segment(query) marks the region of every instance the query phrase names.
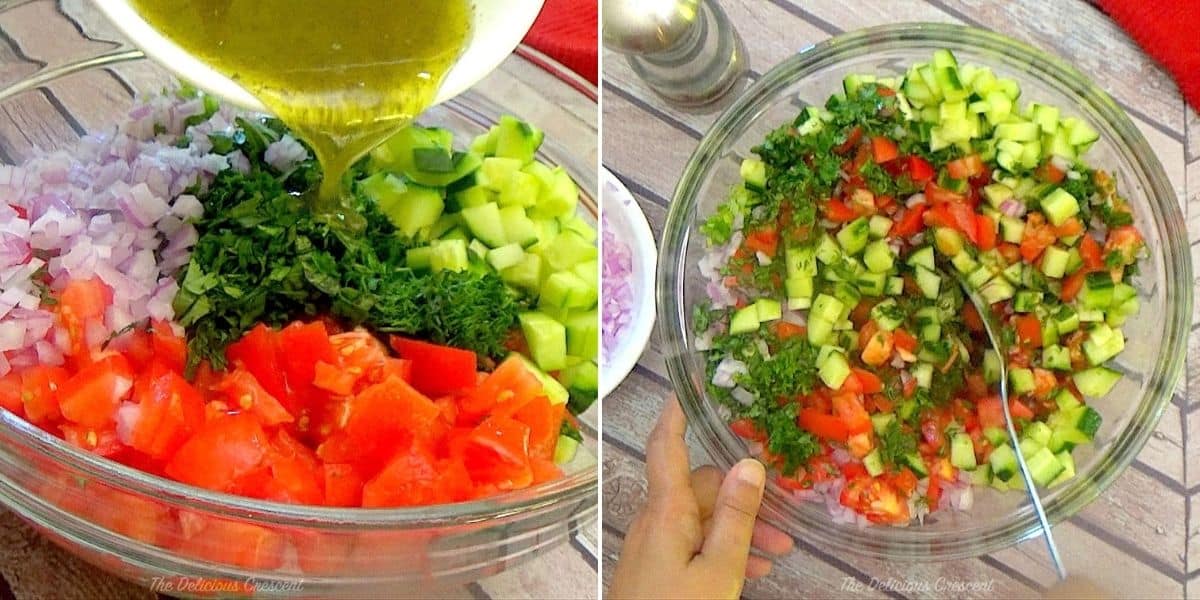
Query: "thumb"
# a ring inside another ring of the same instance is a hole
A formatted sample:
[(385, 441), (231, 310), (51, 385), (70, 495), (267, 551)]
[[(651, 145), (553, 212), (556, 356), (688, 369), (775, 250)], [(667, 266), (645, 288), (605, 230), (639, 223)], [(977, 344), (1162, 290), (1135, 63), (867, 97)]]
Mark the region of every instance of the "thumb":
[(758, 460), (744, 459), (733, 467), (722, 483), (714, 507), (711, 530), (702, 547), (701, 556), (712, 569), (727, 570), (736, 581), (742, 581), (749, 554), (754, 527), (761, 502), (766, 478), (765, 468)]

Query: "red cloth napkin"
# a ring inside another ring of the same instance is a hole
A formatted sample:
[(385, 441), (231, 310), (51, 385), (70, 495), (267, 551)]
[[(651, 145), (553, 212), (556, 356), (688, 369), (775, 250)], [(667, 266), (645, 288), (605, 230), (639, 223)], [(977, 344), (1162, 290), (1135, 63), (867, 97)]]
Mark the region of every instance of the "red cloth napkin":
[(541, 13), (525, 39), (525, 43), (548, 55), (593, 83), (598, 84), (598, 13), (596, 0), (546, 0)]
[(1099, 0), (1099, 6), (1136, 40), (1139, 45), (1169, 71), (1179, 86), (1185, 98), (1195, 110), (1200, 110), (1200, 0)]

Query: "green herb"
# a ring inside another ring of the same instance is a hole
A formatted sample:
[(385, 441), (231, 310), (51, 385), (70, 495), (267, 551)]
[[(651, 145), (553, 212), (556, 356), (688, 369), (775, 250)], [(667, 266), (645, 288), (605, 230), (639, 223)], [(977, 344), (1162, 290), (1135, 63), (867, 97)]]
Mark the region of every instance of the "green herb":
[(1116, 209), (1111, 203), (1105, 203), (1098, 206), (1100, 219), (1110, 228), (1132, 225), (1133, 221), (1133, 217), (1131, 213), (1125, 210)]
[(188, 266), (180, 273), (180, 291), (173, 302), (177, 320), (189, 330), (190, 367), (207, 358), (216, 369), (224, 366), (224, 349), (260, 321), (277, 327), (300, 315), (315, 316), (330, 313), (354, 325), (365, 324), (378, 331), (425, 336), (438, 343), (470, 349), (484, 356), (497, 358), (507, 354), (502, 343), (514, 326), (521, 306), (497, 275), (484, 267), (463, 272), (417, 273), (405, 268), (404, 255), (408, 247), (373, 203), (360, 194), (351, 198), (354, 209), (367, 222), (364, 231), (350, 233), (311, 212), (304, 200), (292, 194), (305, 193), (320, 174), (312, 164), (303, 164), (288, 175), (278, 174), (261, 162), (266, 143), (279, 138), (281, 125), (272, 120), (239, 122), (243, 127), (231, 136), (252, 162), (252, 171), (246, 175), (230, 169), (219, 173), (202, 197), (206, 214), (196, 225), (200, 235)]
[(1111, 269), (1123, 266), (1125, 261), (1122, 253), (1118, 250), (1114, 250), (1107, 253), (1104, 257), (1104, 263), (1106, 268)]
[(573, 423), (571, 419), (564, 419), (561, 425), (559, 435), (573, 439), (582, 443), (583, 438), (579, 429)]
[(760, 400), (748, 407), (743, 416), (752, 420), (759, 429), (765, 433), (767, 440), (765, 445), (768, 452), (782, 461), (781, 472), (785, 475), (793, 475), (799, 467), (803, 466), (813, 457), (821, 452), (821, 445), (812, 434), (799, 428), (796, 422), (797, 414), (796, 404), (792, 403), (779, 404), (773, 401), (764, 401)]
[(735, 381), (758, 398), (769, 401), (776, 401), (781, 398), (790, 398), (811, 392), (815, 383), (817, 373), (815, 364), (817, 351), (808, 341), (806, 337), (794, 336), (778, 343), (770, 358), (763, 358), (761, 354), (756, 353), (752, 359), (747, 362), (748, 372), (737, 377)]
[(882, 461), (894, 470), (903, 464), (907, 456), (915, 453), (917, 449), (917, 442), (915, 434), (906, 432), (898, 420), (892, 419), (879, 436), (879, 450)]

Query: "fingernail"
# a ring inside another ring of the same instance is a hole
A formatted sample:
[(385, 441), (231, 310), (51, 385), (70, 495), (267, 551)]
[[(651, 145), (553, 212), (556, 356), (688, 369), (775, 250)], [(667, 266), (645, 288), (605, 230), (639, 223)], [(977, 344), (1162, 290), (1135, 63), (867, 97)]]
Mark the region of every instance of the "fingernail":
[(760, 462), (754, 459), (745, 459), (736, 466), (736, 477), (741, 481), (753, 487), (762, 487), (765, 483), (766, 474), (764, 465)]

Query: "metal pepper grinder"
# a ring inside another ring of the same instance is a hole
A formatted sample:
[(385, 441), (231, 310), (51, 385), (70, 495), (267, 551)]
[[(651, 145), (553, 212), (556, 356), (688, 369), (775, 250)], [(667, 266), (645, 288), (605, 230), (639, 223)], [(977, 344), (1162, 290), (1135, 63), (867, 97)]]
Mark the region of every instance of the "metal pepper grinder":
[(624, 54), (635, 73), (653, 90), (668, 101), (685, 106), (700, 106), (714, 102), (731, 89), (748, 68), (748, 59), (743, 41), (720, 6), (714, 0), (603, 0), (603, 39), (605, 47)]

